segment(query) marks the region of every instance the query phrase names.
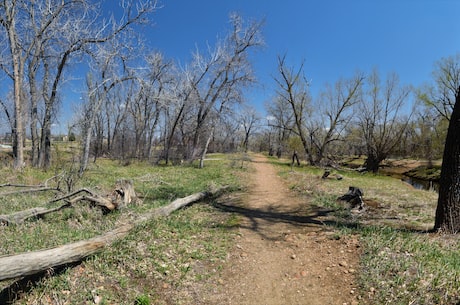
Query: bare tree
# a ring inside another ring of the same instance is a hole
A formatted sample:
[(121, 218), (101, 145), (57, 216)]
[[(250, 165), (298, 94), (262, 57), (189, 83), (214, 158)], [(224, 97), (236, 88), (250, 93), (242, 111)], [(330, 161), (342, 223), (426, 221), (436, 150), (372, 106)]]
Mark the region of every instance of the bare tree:
[(383, 86), (377, 70), (374, 70), (368, 78), (367, 87), (367, 91), (364, 95), (359, 107), (358, 123), (361, 129), (362, 137), (365, 142), (367, 157), (365, 165), (366, 169), (373, 172), (377, 172), (379, 168), (380, 163), (387, 158), (390, 153), (399, 143), (403, 134), (409, 123), (413, 110), (409, 108), (407, 117), (403, 117), (404, 108), (407, 104), (410, 91), (408, 87), (401, 86), (397, 75), (393, 73), (388, 76)]
[(314, 162), (319, 165), (326, 156), (329, 147), (334, 143), (339, 141), (343, 141), (344, 134), (348, 126), (356, 114), (353, 108), (360, 100), (362, 86), (365, 79), (363, 73), (358, 73), (350, 79), (341, 79), (337, 81), (333, 87), (327, 86), (325, 90), (320, 96), (319, 103), (315, 105), (316, 115), (317, 120), (310, 120), (307, 125), (310, 135), (312, 145), (311, 152), (315, 155)]
[(162, 110), (165, 106), (167, 96), (168, 86), (172, 81), (172, 76), (170, 72), (171, 63), (164, 60), (163, 54), (157, 52), (149, 54), (146, 59), (147, 65), (146, 75), (140, 76), (140, 87), (136, 96), (129, 105), (129, 110), (133, 118), (135, 138), (135, 153), (138, 158), (150, 158), (152, 154), (153, 143)]
[(27, 15), (24, 10), (26, 6), (22, 1), (11, 0), (11, 1), (4, 0), (0, 2), (0, 26), (3, 28), (1, 33), (3, 46), (7, 46), (9, 52), (1, 52), (6, 56), (1, 63), (2, 68), (7, 75), (12, 79), (13, 83), (14, 110), (13, 115), (13, 151), (15, 159), (14, 167), (18, 169), (24, 166), (24, 157), (23, 144), (25, 139), (24, 126), (24, 115), (25, 103), (22, 97), (24, 86), (23, 87), (25, 61), (29, 52), (29, 45), (23, 45), (31, 42), (27, 40), (23, 41), (22, 37), (25, 33), (21, 31), (21, 22), (25, 22)]
[(425, 87), (419, 90), (418, 95), (419, 99), (435, 109), (439, 115), (449, 120), (455, 104), (456, 97), (459, 93), (460, 83), (460, 52), (454, 56), (450, 56), (442, 59), (436, 62), (432, 73), (434, 82), (434, 85), (425, 86)]
[[(52, 114), (59, 100), (58, 91), (63, 80), (63, 72), (75, 55), (87, 51), (89, 45), (103, 43), (114, 38), (128, 29), (130, 25), (144, 21), (144, 17), (156, 7), (156, 1), (123, 1), (125, 14), (117, 23), (113, 18), (101, 23), (98, 13), (97, 4), (92, 1), (84, 0), (46, 0), (34, 1), (30, 3), (17, 0), (5, 0), (0, 2), (0, 36), (7, 47), (9, 51), (2, 54), (9, 55), (1, 61), (1, 69), (12, 79), (14, 86), (14, 142), (15, 168), (24, 166), (23, 143), (25, 139), (25, 111), (27, 107), (25, 95), (25, 76), (29, 76), (29, 90), (31, 101), (31, 114), (32, 120), (31, 131), (33, 139), (33, 154), (39, 153), (38, 163), (44, 167), (49, 166), (50, 154), (50, 134)], [(37, 128), (38, 116), (36, 111), (39, 100), (43, 100), (44, 106), (40, 147), (37, 148), (38, 137)], [(43, 94), (40, 99), (38, 92), (38, 77), (41, 77), (41, 89)]]
[(278, 67), (279, 77), (274, 79), (278, 85), (277, 95), (282, 103), (289, 107), (294, 119), (294, 125), (295, 129), (291, 130), (299, 137), (306, 155), (311, 164), (315, 164), (308, 140), (308, 133), (305, 127), (307, 118), (311, 116), (311, 98), (309, 90), (309, 83), (303, 72), (303, 64), (296, 70), (286, 67), (285, 56), (282, 57), (278, 56)]
[(261, 119), (259, 115), (254, 108), (250, 107), (243, 107), (242, 111), (240, 111), (239, 118), (238, 120), (241, 127), (244, 135), (242, 143), (243, 150), (247, 153), (249, 146), (249, 141), (250, 137), (256, 130), (259, 126)]
[(97, 119), (100, 114), (102, 107), (106, 102), (109, 93), (114, 87), (127, 81), (133, 81), (135, 77), (125, 70), (124, 64), (126, 60), (120, 50), (120, 45), (114, 41), (107, 45), (99, 46), (98, 52), (94, 54), (95, 64), (93, 68), (94, 72), (87, 75), (88, 102), (85, 106), (85, 113), (82, 119), (82, 132), (83, 136), (82, 145), (82, 153), (79, 173), (81, 176), (87, 167), (91, 142), (91, 138)]
[[(192, 91), (186, 96), (193, 101), (196, 106), (196, 117), (191, 147), (188, 157), (192, 161), (199, 152), (199, 148), (202, 144), (201, 156), (205, 155), (209, 143), (214, 131), (212, 127), (208, 129), (207, 137), (203, 132), (209, 123), (212, 116), (219, 116), (228, 109), (230, 109), (232, 104), (241, 102), (243, 100), (242, 93), (242, 89), (254, 83), (254, 79), (249, 58), (249, 51), (254, 48), (262, 45), (261, 30), (261, 22), (255, 22), (245, 26), (242, 18), (236, 14), (232, 14), (230, 18), (232, 29), (229, 35), (223, 40), (218, 42), (214, 50), (207, 57), (198, 52), (195, 53), (191, 68), (194, 73), (190, 75), (188, 86)], [(202, 136), (206, 136), (204, 142), (200, 141)]]
[(267, 111), (269, 115), (267, 119), (268, 135), (268, 146), (269, 154), (273, 155), (276, 146), (276, 156), (281, 157), (287, 146), (287, 142), (292, 133), (295, 125), (293, 119), (293, 114), (289, 107), (286, 106), (282, 98), (276, 96), (271, 103), (267, 104)]

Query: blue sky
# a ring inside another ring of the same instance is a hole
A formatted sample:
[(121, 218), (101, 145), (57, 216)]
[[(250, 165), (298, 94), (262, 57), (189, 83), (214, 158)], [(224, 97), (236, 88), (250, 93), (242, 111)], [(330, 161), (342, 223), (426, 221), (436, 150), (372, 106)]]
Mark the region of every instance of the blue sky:
[[(297, 67), (303, 62), (306, 76), (312, 81), (311, 90), (314, 98), (327, 82), (332, 84), (342, 77), (350, 77), (357, 71), (369, 72), (377, 67), (383, 77), (390, 72), (397, 72), (403, 84), (419, 86), (430, 81), (434, 63), (444, 57), (454, 55), (460, 51), (460, 23), (458, 19), (460, 8), (459, 0), (261, 0), (159, 0), (162, 7), (152, 16), (154, 26), (143, 27), (143, 34), (150, 48), (162, 51), (165, 57), (185, 66), (190, 60), (191, 54), (197, 47), (204, 53), (208, 44), (213, 46), (218, 38), (228, 33), (230, 12), (237, 12), (247, 20), (265, 20), (263, 31), (266, 46), (257, 52), (254, 58), (254, 69), (260, 84), (248, 92), (247, 101), (264, 116), (264, 104), (274, 96), (275, 86), (273, 78), (277, 72), (277, 56), (287, 54), (287, 65)], [(70, 104), (77, 102), (82, 88), (67, 96), (73, 101), (67, 101), (62, 109), (60, 128), (65, 130), (64, 126), (72, 113)], [(104, 8), (116, 10), (118, 0), (106, 0)]]
[(189, 61), (191, 52), (197, 47), (205, 52), (206, 44), (214, 45), (216, 38), (224, 36), (228, 29), (228, 17), (230, 12), (237, 12), (246, 19), (265, 19), (264, 34), (266, 46), (256, 54), (254, 64), (255, 71), (260, 83), (248, 96), (248, 101), (259, 109), (263, 108), (263, 103), (273, 97), (274, 87), (273, 78), (276, 74), (277, 56), (286, 54), (288, 66), (298, 66), (304, 60), (306, 76), (312, 80), (312, 92), (314, 96), (327, 83), (333, 83), (341, 77), (350, 77), (358, 70), (369, 73), (376, 66), (383, 77), (389, 72), (396, 72), (400, 77), (402, 83), (418, 86), (425, 82), (429, 82), (435, 61), (460, 52), (460, 23), (457, 16), (460, 11), (460, 1), (454, 0), (290, 0), (281, 1), (268, 0), (161, 0), (162, 8), (156, 12), (153, 18), (155, 25), (147, 30), (146, 37), (150, 46), (163, 52), (165, 56), (183, 64)]

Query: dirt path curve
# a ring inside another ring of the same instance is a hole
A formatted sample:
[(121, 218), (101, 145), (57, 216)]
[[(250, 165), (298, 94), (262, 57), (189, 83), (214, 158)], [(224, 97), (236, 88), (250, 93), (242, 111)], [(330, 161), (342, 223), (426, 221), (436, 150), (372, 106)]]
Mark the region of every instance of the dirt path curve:
[(257, 155), (253, 159), (252, 165), (256, 171), (252, 172), (250, 191), (237, 201), (227, 205), (226, 209), (244, 215), (239, 234), (239, 238), (219, 281), (223, 287), (224, 295), (219, 296), (220, 304), (254, 305), (259, 304), (287, 305), (294, 304), (357, 304), (356, 285), (354, 276), (358, 261), (358, 238), (340, 236), (323, 225), (325, 216), (309, 208), (308, 199), (295, 196), (286, 186), (265, 157)]

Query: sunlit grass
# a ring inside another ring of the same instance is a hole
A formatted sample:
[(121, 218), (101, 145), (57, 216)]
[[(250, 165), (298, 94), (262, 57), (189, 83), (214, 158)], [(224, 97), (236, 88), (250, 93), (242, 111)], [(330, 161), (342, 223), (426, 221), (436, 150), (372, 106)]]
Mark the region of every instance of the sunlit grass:
[[(235, 215), (217, 212), (211, 202), (203, 202), (184, 209), (165, 218), (150, 221), (138, 226), (123, 240), (115, 243), (102, 252), (85, 260), (82, 264), (41, 280), (37, 286), (14, 304), (51, 303), (56, 302), (74, 304), (94, 303), (96, 297), (100, 304), (129, 304), (150, 302), (155, 305), (161, 302), (176, 303), (176, 297), (195, 303), (188, 295), (175, 296), (167, 291), (183, 288), (184, 292), (199, 279), (207, 279), (220, 270), (234, 234), (230, 229), (239, 222)], [(85, 187), (102, 196), (111, 192), (116, 181), (122, 178), (132, 180), (137, 195), (143, 200), (142, 204), (130, 206), (126, 209), (105, 214), (98, 208), (82, 202), (73, 207), (46, 216), (41, 219), (31, 219), (20, 225), (2, 226), (0, 232), (0, 255), (8, 255), (53, 247), (63, 244), (93, 237), (108, 231), (129, 220), (137, 218), (147, 211), (166, 204), (175, 199), (217, 186), (229, 186), (228, 191), (241, 189), (246, 168), (232, 167), (232, 160), (221, 154), (206, 162), (202, 170), (194, 164), (177, 166), (156, 166), (141, 162), (133, 162), (128, 166), (123, 166), (117, 161), (102, 159), (90, 165), (83, 177), (75, 183), (75, 189)], [(12, 195), (0, 199), (0, 214), (6, 214), (32, 207), (41, 206), (54, 197), (53, 193)], [(10, 171), (1, 182), (38, 184), (54, 175), (55, 171), (28, 169), (16, 175)], [(6, 287), (11, 281), (2, 282), (2, 288)]]
[[(280, 174), (293, 190), (310, 197), (313, 205), (331, 210), (335, 220), (330, 222), (343, 234), (359, 234), (361, 246), (361, 268), (358, 279), (361, 289), (361, 304), (460, 304), (460, 245), (459, 236), (452, 236), (427, 233), (433, 226), (438, 194), (432, 191), (418, 190), (400, 180), (390, 177), (366, 173), (362, 174), (352, 170), (333, 170), (327, 179), (321, 179), (324, 169), (309, 166), (291, 167), (289, 162), (272, 159)], [(335, 199), (347, 192), (349, 186), (356, 186), (364, 191), (364, 201), (370, 204), (364, 211), (352, 213), (347, 205)]]

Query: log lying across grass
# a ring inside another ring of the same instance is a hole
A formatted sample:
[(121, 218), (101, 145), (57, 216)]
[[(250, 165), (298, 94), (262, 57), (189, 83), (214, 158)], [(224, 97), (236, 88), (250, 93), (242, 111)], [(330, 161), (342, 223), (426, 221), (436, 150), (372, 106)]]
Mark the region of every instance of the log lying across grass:
[(10, 279), (39, 273), (55, 267), (77, 262), (100, 251), (117, 240), (121, 239), (127, 235), (130, 231), (143, 222), (164, 216), (169, 216), (172, 212), (195, 202), (216, 196), (226, 188), (220, 188), (215, 190), (196, 193), (183, 198), (177, 199), (165, 206), (155, 209), (139, 218), (135, 221), (127, 224), (122, 225), (102, 235), (93, 238), (64, 245), (49, 249), (30, 252), (9, 256), (0, 257), (0, 280)]
[(37, 207), (21, 211), (6, 215), (0, 215), (0, 224), (8, 224), (6, 225), (15, 224), (21, 224), (26, 220), (30, 218), (36, 217), (40, 217), (53, 212), (56, 212), (64, 208), (71, 206), (71, 203), (67, 203), (60, 206), (53, 208)]
[[(41, 217), (47, 214), (58, 211), (64, 208), (70, 207), (81, 201), (87, 201), (93, 204), (110, 211), (125, 207), (134, 201), (138, 200), (131, 180), (121, 179), (116, 182), (115, 187), (111, 195), (103, 196), (99, 195), (88, 189), (83, 188), (50, 201), (49, 203), (54, 203), (60, 201), (66, 202), (60, 206), (52, 208), (40, 207), (36, 207), (6, 215), (0, 215), (0, 224), (5, 224), (9, 225), (14, 224), (18, 225), (24, 222), (25, 220), (36, 217)], [(43, 189), (30, 189), (29, 192), (36, 190), (40, 191)]]

